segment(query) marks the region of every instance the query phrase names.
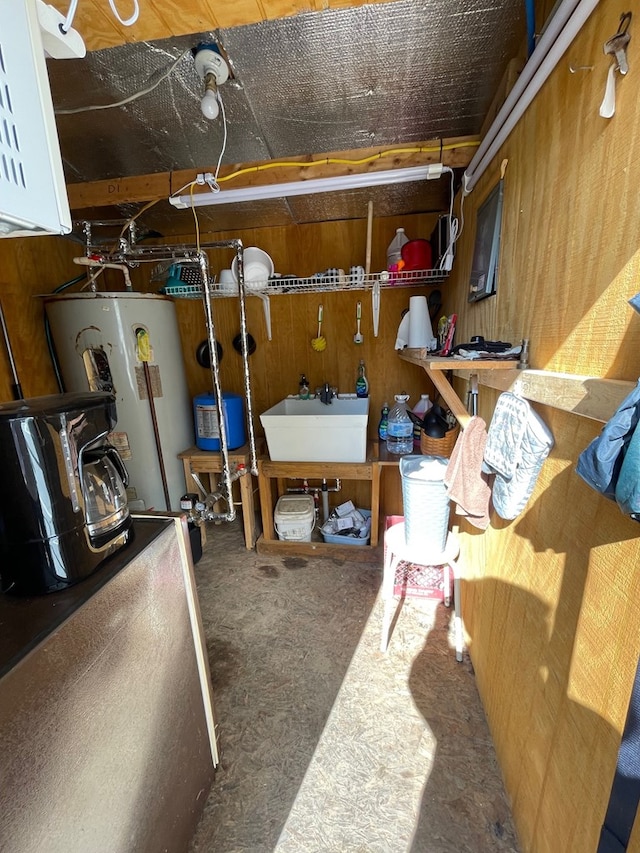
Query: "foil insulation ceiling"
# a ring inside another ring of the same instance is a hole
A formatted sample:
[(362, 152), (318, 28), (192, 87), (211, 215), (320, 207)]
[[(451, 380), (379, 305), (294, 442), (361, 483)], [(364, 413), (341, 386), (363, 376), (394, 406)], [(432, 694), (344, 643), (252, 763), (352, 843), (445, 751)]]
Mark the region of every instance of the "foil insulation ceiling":
[[(475, 0), (405, 0), (304, 14), (249, 25), (149, 42), (132, 43), (90, 53), (82, 60), (48, 61), (55, 110), (116, 102), (152, 84), (184, 53), (173, 71), (152, 92), (121, 107), (56, 116), (67, 182), (76, 183), (186, 169), (214, 171), (223, 143), (223, 122), (205, 120), (199, 109), (203, 88), (190, 51), (200, 43), (217, 42), (227, 54), (234, 77), (220, 88), (229, 127), (223, 165), (385, 145), (406, 145), (427, 139), (478, 134), (508, 61), (516, 55), (524, 39), (524, 5), (522, 0)], [(375, 199), (377, 216), (447, 208), (449, 195), (448, 181), (433, 181), (416, 189), (416, 184), (277, 200), (215, 208), (200, 208), (198, 214), (205, 228), (214, 230), (346, 218), (363, 215), (368, 197)], [(160, 203), (144, 219), (162, 233), (179, 233), (181, 222), (190, 229), (191, 214)], [(126, 216), (133, 208), (121, 206), (118, 211)]]

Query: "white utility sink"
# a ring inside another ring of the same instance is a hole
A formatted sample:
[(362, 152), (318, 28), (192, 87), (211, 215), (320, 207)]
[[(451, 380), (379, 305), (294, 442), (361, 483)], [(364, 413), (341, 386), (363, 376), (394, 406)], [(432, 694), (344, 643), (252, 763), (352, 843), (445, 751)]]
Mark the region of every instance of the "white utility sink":
[(303, 400), (291, 397), (283, 400), (259, 416), (264, 429), (271, 461), (362, 462), (366, 461), (367, 426), (369, 403), (369, 398), (333, 398), (330, 404), (325, 404), (318, 398)]

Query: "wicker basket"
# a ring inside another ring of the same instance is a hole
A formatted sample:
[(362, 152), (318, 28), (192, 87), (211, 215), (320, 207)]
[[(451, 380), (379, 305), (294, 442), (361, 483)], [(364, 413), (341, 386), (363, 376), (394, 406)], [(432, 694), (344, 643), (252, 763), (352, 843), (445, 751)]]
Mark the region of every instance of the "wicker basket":
[(420, 443), (420, 450), (423, 455), (430, 455), (450, 458), (460, 430), (459, 423), (454, 427), (447, 431), (444, 437), (440, 438), (434, 438), (427, 435), (424, 430), (421, 430)]

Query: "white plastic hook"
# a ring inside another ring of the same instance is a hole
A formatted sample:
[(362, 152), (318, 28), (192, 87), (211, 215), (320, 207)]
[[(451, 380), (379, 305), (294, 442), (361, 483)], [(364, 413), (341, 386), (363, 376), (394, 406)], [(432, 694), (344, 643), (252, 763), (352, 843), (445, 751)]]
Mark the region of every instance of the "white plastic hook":
[(615, 113), (615, 96), (616, 74), (617, 66), (614, 62), (610, 67), (607, 76), (604, 98), (600, 106), (599, 115), (604, 118), (612, 118)]
[(268, 341), (272, 340), (271, 320), (270, 305), (270, 300), (268, 295), (263, 293), (255, 293), (263, 302), (264, 315)]

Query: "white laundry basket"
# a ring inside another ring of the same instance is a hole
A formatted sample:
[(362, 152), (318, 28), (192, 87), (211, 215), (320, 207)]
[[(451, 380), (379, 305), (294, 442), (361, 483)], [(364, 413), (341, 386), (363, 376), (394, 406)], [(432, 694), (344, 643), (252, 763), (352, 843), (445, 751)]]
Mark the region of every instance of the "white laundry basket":
[(274, 526), (279, 539), (294, 541), (311, 541), (311, 536), (315, 522), (315, 510), (314, 501), (311, 495), (290, 494), (281, 496), (277, 502), (274, 514)]
[(444, 551), (447, 539), (449, 516), (449, 501), (444, 476), (449, 460), (438, 456), (416, 455), (409, 455), (401, 458), (400, 467), (405, 525), (405, 541), (410, 547), (438, 553)]

